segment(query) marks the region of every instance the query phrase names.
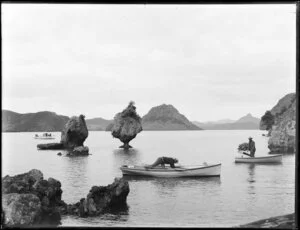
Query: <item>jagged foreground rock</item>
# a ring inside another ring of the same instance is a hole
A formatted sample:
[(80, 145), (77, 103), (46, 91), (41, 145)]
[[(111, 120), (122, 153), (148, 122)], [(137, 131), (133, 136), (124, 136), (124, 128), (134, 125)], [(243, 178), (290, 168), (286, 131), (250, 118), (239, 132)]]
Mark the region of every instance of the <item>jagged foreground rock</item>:
[(74, 116), (70, 118), (70, 119), (66, 124), (61, 134), (61, 139), (60, 143), (55, 143), (41, 144), (37, 145), (38, 148), (42, 150), (55, 149), (65, 149), (69, 150), (69, 151), (68, 155), (73, 156), (84, 155), (88, 155), (89, 151), (88, 147), (82, 145), (88, 136), (88, 130), (86, 124), (84, 115), (80, 115), (79, 117)]
[(19, 227), (38, 226), (59, 225), (61, 220), (61, 215), (77, 215), (82, 217), (99, 215), (109, 210), (110, 208), (126, 206), (126, 201), (129, 191), (129, 186), (128, 182), (120, 178), (116, 178), (113, 183), (107, 186), (93, 186), (87, 196), (77, 203), (68, 205), (61, 199), (62, 193), (60, 181), (52, 178), (45, 180), (41, 171), (34, 169), (26, 173), (13, 176), (5, 176), (2, 180), (2, 222), (5, 227)]
[(23, 226), (43, 224), (56, 225), (60, 224), (61, 217), (60, 219), (59, 207), (66, 205), (61, 199), (62, 191), (60, 182), (52, 178), (45, 180), (43, 179), (43, 175), (41, 171), (34, 169), (26, 173), (10, 177), (7, 175), (2, 180), (2, 206), (4, 213), (4, 225), (13, 226)]
[(93, 186), (89, 192), (86, 198), (82, 198), (78, 203), (72, 205), (68, 205), (67, 212), (68, 214), (77, 215), (81, 217), (94, 216), (99, 215), (104, 212), (112, 208), (116, 208), (126, 206), (126, 200), (130, 190), (128, 182), (120, 178), (115, 178), (114, 182), (107, 186)]
[(130, 141), (135, 138), (138, 133), (142, 131), (141, 117), (136, 113), (136, 107), (134, 106), (134, 102), (130, 102), (126, 109), (124, 109), (121, 113), (117, 113), (114, 118), (114, 121), (111, 133), (114, 138), (116, 138), (120, 139), (120, 141), (124, 143), (120, 148), (128, 149), (133, 147), (129, 145)]
[[(292, 93), (285, 96), (274, 106), (270, 112), (274, 117), (274, 123), (269, 131), (269, 135), (270, 137), (268, 143), (268, 147), (271, 152), (278, 153), (293, 152), (295, 151), (296, 119), (296, 93)], [(262, 121), (259, 127), (263, 128), (266, 126)]]

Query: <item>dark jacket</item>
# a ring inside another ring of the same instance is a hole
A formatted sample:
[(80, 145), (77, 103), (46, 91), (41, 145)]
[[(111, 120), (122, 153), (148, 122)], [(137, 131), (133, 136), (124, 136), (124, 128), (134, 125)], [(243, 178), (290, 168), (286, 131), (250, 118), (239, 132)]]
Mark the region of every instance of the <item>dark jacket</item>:
[(252, 140), (253, 141), (249, 141), (249, 151), (251, 152), (255, 152), (256, 150), (255, 146), (255, 142)]
[(168, 157), (161, 157), (162, 163), (165, 164), (170, 164), (171, 168), (175, 168), (175, 165), (173, 165), (177, 162), (172, 158)]

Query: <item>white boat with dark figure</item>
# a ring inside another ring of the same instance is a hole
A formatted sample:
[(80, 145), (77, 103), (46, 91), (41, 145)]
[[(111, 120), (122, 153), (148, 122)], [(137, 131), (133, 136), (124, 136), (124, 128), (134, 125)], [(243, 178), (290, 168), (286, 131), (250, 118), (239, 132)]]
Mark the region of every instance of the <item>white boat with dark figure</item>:
[(55, 135), (54, 137), (51, 133), (44, 133), (41, 135), (35, 134), (34, 138), (37, 139), (55, 139)]
[(124, 165), (120, 168), (122, 172), (123, 175), (139, 176), (162, 177), (203, 177), (216, 176), (220, 176), (221, 170), (221, 164), (202, 164), (204, 165), (182, 166), (177, 166), (174, 168), (167, 166), (163, 167), (159, 166), (151, 168), (147, 167), (148, 166), (128, 165)]
[(236, 163), (281, 163), (282, 161), (282, 154), (277, 154), (265, 156), (259, 156), (251, 157), (248, 153), (244, 152), (241, 152), (242, 155), (240, 157), (236, 157), (235, 160)]

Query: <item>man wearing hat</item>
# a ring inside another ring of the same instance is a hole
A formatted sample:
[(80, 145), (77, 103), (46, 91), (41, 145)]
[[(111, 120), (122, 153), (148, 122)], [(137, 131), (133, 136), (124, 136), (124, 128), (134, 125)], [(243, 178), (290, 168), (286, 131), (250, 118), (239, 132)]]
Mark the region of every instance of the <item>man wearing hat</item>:
[(249, 139), (249, 143), (248, 144), (251, 158), (252, 157), (254, 157), (256, 149), (255, 147), (255, 143), (252, 139), (252, 137), (247, 138)]
[(155, 167), (160, 164), (161, 164), (162, 167), (165, 167), (165, 164), (169, 164), (171, 168), (175, 168), (175, 165), (173, 164), (178, 163), (178, 159), (174, 158), (166, 157), (160, 157), (151, 165), (145, 167), (147, 168), (151, 168)]

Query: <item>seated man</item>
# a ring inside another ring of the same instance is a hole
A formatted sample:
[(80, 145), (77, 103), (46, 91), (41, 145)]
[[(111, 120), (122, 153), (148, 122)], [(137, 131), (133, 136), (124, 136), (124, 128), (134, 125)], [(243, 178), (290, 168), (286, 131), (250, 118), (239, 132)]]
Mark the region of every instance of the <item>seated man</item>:
[(175, 165), (173, 164), (178, 163), (178, 159), (174, 158), (166, 157), (160, 157), (151, 165), (145, 167), (148, 168), (153, 168), (160, 164), (163, 167), (165, 167), (165, 164), (169, 164), (171, 168), (175, 168)]

